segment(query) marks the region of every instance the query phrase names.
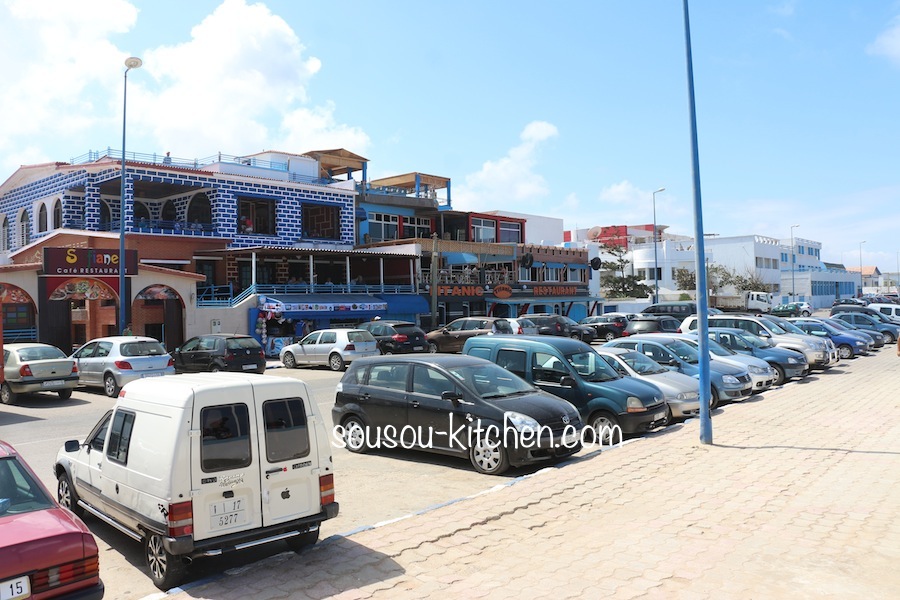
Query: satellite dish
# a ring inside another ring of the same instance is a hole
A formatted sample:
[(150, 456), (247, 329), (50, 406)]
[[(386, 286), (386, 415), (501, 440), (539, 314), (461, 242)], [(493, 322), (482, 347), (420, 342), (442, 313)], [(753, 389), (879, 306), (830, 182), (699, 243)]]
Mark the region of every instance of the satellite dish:
[(601, 259), (599, 257), (595, 257), (590, 260), (590, 265), (593, 270), (600, 270), (602, 263)]
[(527, 253), (522, 256), (521, 262), (522, 266), (527, 269), (532, 267), (534, 262), (533, 254)]
[(588, 241), (595, 241), (599, 239), (602, 233), (602, 226), (595, 226), (590, 228), (587, 234)]

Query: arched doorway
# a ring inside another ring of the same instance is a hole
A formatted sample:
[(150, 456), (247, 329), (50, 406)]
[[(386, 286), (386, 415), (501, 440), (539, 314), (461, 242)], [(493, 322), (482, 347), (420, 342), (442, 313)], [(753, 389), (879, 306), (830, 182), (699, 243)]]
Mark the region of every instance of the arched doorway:
[(46, 289), (41, 311), (41, 341), (55, 345), (66, 351), (79, 346), (92, 339), (115, 334), (118, 302), (118, 295), (109, 282), (101, 278), (83, 277), (55, 277), (43, 278)]
[(15, 285), (7, 283), (0, 283), (0, 309), (2, 309), (3, 343), (9, 343), (23, 341), (37, 341), (36, 314), (36, 308), (32, 297), (23, 289)]
[(169, 350), (173, 350), (184, 342), (184, 300), (176, 290), (164, 284), (154, 284), (145, 287), (136, 294), (132, 308), (132, 331), (137, 335), (145, 335), (159, 340)]

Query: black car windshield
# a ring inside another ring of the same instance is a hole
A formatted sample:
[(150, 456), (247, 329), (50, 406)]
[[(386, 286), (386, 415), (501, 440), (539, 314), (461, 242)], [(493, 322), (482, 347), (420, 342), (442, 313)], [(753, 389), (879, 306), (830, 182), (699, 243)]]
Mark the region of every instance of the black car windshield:
[(697, 364), (699, 361), (699, 354), (695, 348), (681, 340), (673, 340), (663, 345), (670, 351), (682, 360), (690, 364)]
[(527, 382), (503, 368), (492, 363), (487, 364), (467, 365), (448, 368), (447, 371), (455, 378), (483, 399), (496, 398), (531, 392), (537, 390)]
[(583, 352), (566, 355), (565, 357), (567, 361), (585, 380), (592, 382), (599, 382), (615, 380), (621, 378), (619, 374), (595, 352), (591, 350)]
[(648, 375), (668, 372), (668, 370), (655, 361), (643, 354), (633, 351), (621, 355), (618, 357), (636, 372), (641, 375)]

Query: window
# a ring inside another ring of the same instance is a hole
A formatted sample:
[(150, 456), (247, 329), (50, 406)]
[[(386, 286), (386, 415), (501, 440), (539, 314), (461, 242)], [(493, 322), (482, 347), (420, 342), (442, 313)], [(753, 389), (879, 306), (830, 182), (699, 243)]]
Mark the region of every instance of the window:
[(247, 467), (252, 462), (251, 441), (249, 434), (249, 410), (246, 404), (231, 404), (204, 408), (200, 412), (200, 421), (202, 425), (202, 432), (200, 454), (201, 467), (204, 472), (213, 472)]
[(212, 224), (212, 216), (211, 205), (207, 194), (202, 192), (197, 194), (191, 199), (187, 212), (187, 220), (189, 224)]
[[(337, 240), (341, 239), (339, 223), (340, 221), (340, 207), (315, 204), (302, 204), (302, 219), (303, 237), (307, 238), (328, 239)], [(274, 213), (273, 216), (273, 227), (271, 233), (274, 234)]]
[(496, 221), (487, 219), (477, 218), (472, 218), (472, 241), (488, 243), (496, 243)]
[(522, 351), (502, 349), (498, 351), (496, 363), (512, 373), (524, 379), (526, 375), (526, 353)]
[(499, 226), (499, 241), (502, 243), (523, 243), (522, 235), (521, 231), (522, 227), (521, 223), (513, 223), (500, 221)]
[(19, 238), (20, 246), (24, 246), (30, 243), (30, 224), (27, 212), (22, 212), (19, 222)]
[(369, 220), (369, 234), (372, 241), (383, 241), (398, 239), (398, 225), (399, 219), (397, 215), (381, 213), (370, 213)]
[(112, 220), (110, 207), (106, 202), (102, 202), (100, 208), (100, 230), (107, 231), (111, 229), (111, 222)]
[(444, 391), (455, 391), (457, 386), (445, 375), (434, 369), (417, 365), (415, 365), (413, 376), (413, 392), (436, 397), (441, 397)]
[[(276, 235), (276, 200), (238, 197), (238, 218), (237, 229), (239, 233), (249, 234)], [(306, 207), (303, 206), (303, 221), (305, 230), (307, 224)]]
[(268, 401), (263, 404), (263, 414), (267, 460), (271, 463), (297, 459), (309, 455), (310, 445), (304, 402), (300, 397)]
[(38, 226), (38, 231), (43, 232), (47, 231), (48, 227), (48, 212), (45, 204), (41, 204), (39, 209)]
[(53, 215), (52, 228), (56, 229), (62, 227), (62, 204), (60, 200), (56, 200), (53, 206)]
[(539, 352), (534, 352), (532, 359), (532, 369), (534, 380), (538, 382), (559, 384), (562, 377), (570, 374), (569, 373), (562, 361), (555, 356), (547, 353)]
[(106, 452), (107, 456), (113, 461), (123, 464), (127, 464), (128, 451), (135, 418), (134, 413), (118, 410), (114, 415), (110, 429), (109, 443)]
[(161, 220), (166, 221), (174, 222), (178, 220), (177, 209), (174, 202), (168, 199), (163, 206), (161, 213)]
[(336, 344), (336, 332), (332, 331), (327, 331), (322, 333), (321, 338), (319, 344)]
[(403, 234), (403, 238), (428, 238), (431, 234), (431, 218), (415, 217), (404, 217)]
[(381, 388), (393, 389), (401, 391), (406, 391), (407, 380), (410, 364), (389, 364), (385, 365), (375, 364), (370, 367), (369, 385)]
[(547, 267), (545, 272), (545, 276), (544, 281), (551, 281), (555, 282), (560, 281), (560, 269), (555, 267)]
[(6, 251), (10, 249), (10, 231), (9, 222), (6, 216), (4, 216), (2, 222), (2, 238), (0, 238), (0, 243), (3, 246), (0, 246), (0, 250)]
[(135, 201), (134, 204), (134, 221), (142, 226), (147, 224), (146, 222), (150, 220), (150, 213), (148, 207), (143, 202), (139, 202)]

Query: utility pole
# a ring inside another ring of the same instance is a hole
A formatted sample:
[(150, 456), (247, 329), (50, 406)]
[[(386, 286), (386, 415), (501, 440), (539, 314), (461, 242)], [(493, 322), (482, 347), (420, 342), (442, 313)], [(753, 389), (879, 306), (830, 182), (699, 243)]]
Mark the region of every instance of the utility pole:
[(438, 296), (437, 291), (438, 270), (440, 261), (437, 252), (437, 248), (438, 232), (433, 232), (432, 237), (431, 267), (430, 271), (431, 277), (430, 289), (431, 295), (431, 330), (437, 329), (437, 300)]

